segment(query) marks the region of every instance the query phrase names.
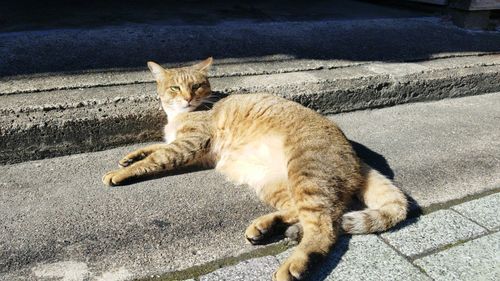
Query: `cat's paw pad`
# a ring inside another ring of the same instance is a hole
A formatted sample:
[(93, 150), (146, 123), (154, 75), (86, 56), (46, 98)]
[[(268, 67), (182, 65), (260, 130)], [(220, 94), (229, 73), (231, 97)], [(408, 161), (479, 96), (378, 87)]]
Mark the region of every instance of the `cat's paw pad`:
[(286, 281), (301, 280), (307, 270), (307, 258), (297, 258), (292, 256), (283, 263), (273, 275), (273, 281)]

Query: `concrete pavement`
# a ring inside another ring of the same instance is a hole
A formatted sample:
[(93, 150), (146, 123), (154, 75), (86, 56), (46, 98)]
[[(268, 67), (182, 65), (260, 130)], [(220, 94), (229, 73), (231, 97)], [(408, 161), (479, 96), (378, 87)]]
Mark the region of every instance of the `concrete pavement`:
[[(100, 181), (103, 172), (115, 168), (121, 156), (139, 144), (100, 152), (80, 154), (10, 165), (0, 166), (0, 280), (48, 280), (67, 273), (67, 280), (124, 280), (185, 270), (177, 279), (202, 276), (217, 268), (254, 256), (265, 256), (267, 260), (254, 262), (270, 266), (259, 267), (262, 272), (269, 272), (277, 262), (273, 256), (284, 249), (280, 244), (252, 253), (255, 248), (244, 243), (243, 230), (252, 219), (268, 211), (249, 190), (229, 184), (213, 171), (192, 171), (120, 187), (104, 187)], [(474, 202), (447, 208), (460, 202), (498, 192), (500, 185), (500, 133), (498, 129), (500, 92), (477, 96), (402, 105), (388, 108), (351, 112), (331, 116), (343, 129), (363, 157), (394, 180), (414, 201), (413, 210), (419, 206), (426, 211), (448, 208), (425, 216), (420, 221), (381, 237), (365, 236), (349, 238), (353, 252), (345, 254), (345, 259), (360, 265), (356, 260), (370, 249), (379, 249), (373, 256), (388, 254), (391, 258), (383, 264), (395, 267), (395, 272), (410, 277), (439, 275), (439, 268), (433, 267), (433, 259), (438, 259), (446, 267), (454, 266), (446, 261), (471, 248), (494, 242), (497, 223), (494, 219), (487, 219)], [(415, 241), (417, 246), (403, 249), (399, 241), (407, 241), (415, 233), (431, 233), (433, 229), (439, 233), (423, 245)], [(342, 265), (338, 251), (330, 266), (353, 275), (352, 265)], [(485, 214), (495, 217), (498, 212), (486, 206), (497, 206), (497, 197), (485, 197)], [(482, 237), (450, 252), (441, 252), (448, 244)], [(426, 273), (413, 269), (413, 259)], [(490, 259), (491, 252), (484, 252), (479, 256)], [(345, 253), (346, 244), (342, 241), (339, 246)], [(448, 229), (457, 234), (450, 239)], [(448, 257), (439, 259), (434, 253)]]

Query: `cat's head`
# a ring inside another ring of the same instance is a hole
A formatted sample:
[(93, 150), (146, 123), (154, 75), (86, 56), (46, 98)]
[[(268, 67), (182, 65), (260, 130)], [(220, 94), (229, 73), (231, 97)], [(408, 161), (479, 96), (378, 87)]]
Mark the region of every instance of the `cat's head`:
[(213, 59), (210, 57), (197, 64), (191, 66), (178, 68), (166, 69), (162, 67), (158, 64), (150, 61), (147, 64), (153, 75), (157, 83), (157, 90), (161, 103), (163, 109), (170, 118), (180, 113), (192, 111), (198, 107), (211, 93), (210, 85), (207, 77), (207, 73), (212, 63)]

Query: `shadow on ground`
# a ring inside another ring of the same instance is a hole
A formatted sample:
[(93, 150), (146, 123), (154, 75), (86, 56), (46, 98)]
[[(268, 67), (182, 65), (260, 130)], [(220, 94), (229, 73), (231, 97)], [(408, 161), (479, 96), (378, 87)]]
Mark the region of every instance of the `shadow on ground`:
[[(279, 0), (272, 6), (269, 1), (246, 2), (238, 4), (220, 1), (203, 14), (205, 5), (196, 0), (181, 4), (170, 2), (160, 4), (156, 1), (146, 2), (139, 7), (134, 6), (138, 1), (117, 5), (115, 15), (107, 18), (105, 11), (113, 11), (113, 5), (87, 4), (88, 18), (73, 21), (67, 15), (75, 14), (75, 8), (53, 5), (49, 14), (60, 15), (36, 20), (25, 18), (18, 10), (27, 10), (18, 4), (29, 0), (11, 2), (4, 11), (10, 11), (0, 15), (4, 31), (17, 26), (22, 30), (24, 25), (43, 29), (34, 31), (27, 27), (21, 32), (0, 32), (0, 61), (0, 76), (54, 72), (64, 72), (116, 69), (146, 69), (145, 62), (151, 60), (170, 65), (193, 61), (212, 56), (217, 60), (251, 61), (257, 59), (269, 62), (302, 59), (353, 61), (396, 61), (423, 60), (440, 54), (500, 51), (500, 34), (496, 32), (472, 32), (454, 27), (444, 17), (423, 18), (429, 16), (435, 16), (436, 12), (428, 12), (363, 1), (294, 1), (292, 5)], [(178, 13), (170, 19), (169, 13), (161, 13), (171, 8)], [(31, 11), (37, 11), (37, 15), (45, 15), (29, 5)], [(108, 24), (107, 29), (99, 29), (101, 23)], [(63, 23), (52, 22), (53, 18), (60, 19)], [(272, 24), (259, 24), (262, 22), (272, 22)], [(154, 20), (156, 16), (163, 20)], [(71, 22), (65, 24), (65, 19)]]

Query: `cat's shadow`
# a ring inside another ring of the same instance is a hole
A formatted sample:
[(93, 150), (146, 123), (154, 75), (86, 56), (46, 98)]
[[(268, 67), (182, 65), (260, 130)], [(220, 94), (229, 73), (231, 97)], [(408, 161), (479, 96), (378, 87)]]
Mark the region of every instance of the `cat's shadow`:
[[(349, 140), (353, 148), (360, 159), (361, 159), (367, 164), (378, 171), (385, 176), (391, 180), (394, 180), (394, 173), (384, 156), (357, 142), (353, 140)], [(422, 209), (420, 205), (409, 195), (405, 194), (408, 201), (408, 205), (409, 217), (415, 218), (422, 214)], [(354, 201), (352, 208), (356, 209), (360, 207), (363, 208), (366, 206), (359, 205), (360, 201)]]

